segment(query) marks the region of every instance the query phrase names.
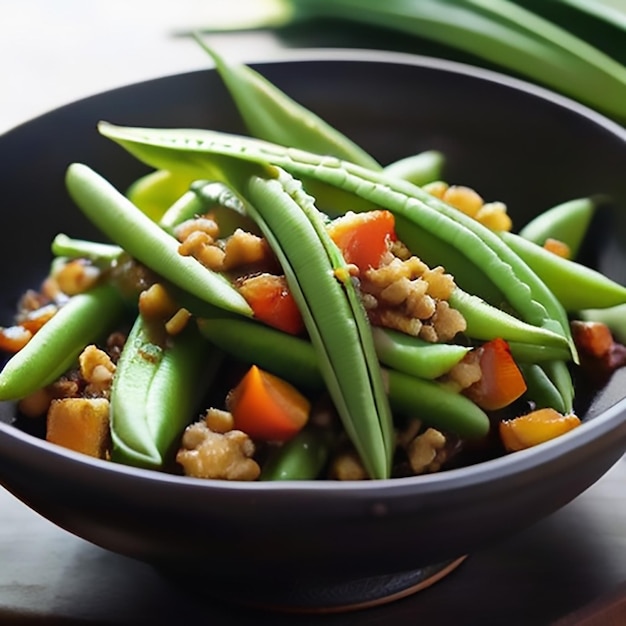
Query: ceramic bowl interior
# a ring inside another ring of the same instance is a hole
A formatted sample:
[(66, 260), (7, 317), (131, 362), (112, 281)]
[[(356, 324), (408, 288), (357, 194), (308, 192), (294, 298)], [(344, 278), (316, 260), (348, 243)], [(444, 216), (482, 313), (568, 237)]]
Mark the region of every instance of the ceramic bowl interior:
[[(0, 404), (0, 482), (35, 510), (62, 527), (100, 546), (171, 569), (203, 568), (203, 576), (219, 578), (224, 589), (243, 589), (242, 578), (262, 596), (265, 580), (282, 580), (285, 595), (297, 582), (332, 584), (408, 571), (457, 558), (526, 527), (567, 503), (596, 481), (620, 458), (626, 447), (625, 376), (619, 371), (603, 391), (593, 397), (580, 389), (579, 412), (586, 422), (573, 433), (529, 451), (432, 476), (362, 483), (237, 484), (195, 480), (113, 465), (57, 448), (13, 426), (14, 406)], [(440, 149), (446, 156), (446, 179), (475, 187), (487, 198), (505, 200), (517, 226), (558, 202), (584, 195), (605, 193), (613, 207), (600, 213), (585, 244), (586, 260), (617, 280), (626, 281), (626, 132), (608, 120), (548, 92), (487, 72), (440, 61), (400, 54), (353, 51), (299, 52), (254, 66), (272, 81), (353, 138), (384, 163), (427, 149)], [(98, 119), (126, 125), (209, 128), (243, 132), (239, 118), (218, 76), (210, 70), (163, 78), (115, 90), (67, 106), (27, 123), (0, 137), (1, 240), (0, 319), (8, 321), (23, 290), (38, 284), (49, 268), (51, 239), (59, 232), (87, 238), (102, 238), (75, 210), (64, 191), (63, 174), (69, 162), (84, 161), (123, 189), (147, 169), (95, 131)]]

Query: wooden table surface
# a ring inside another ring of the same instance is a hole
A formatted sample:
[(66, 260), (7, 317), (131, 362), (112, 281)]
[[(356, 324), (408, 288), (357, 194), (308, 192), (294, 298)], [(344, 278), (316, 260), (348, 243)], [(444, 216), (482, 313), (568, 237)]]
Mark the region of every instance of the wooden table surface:
[[(593, 602), (612, 602), (616, 606), (626, 589), (626, 458), (622, 460), (594, 486), (558, 512), (524, 532), (469, 558), (451, 575), (430, 588), (398, 602), (368, 610), (333, 616), (263, 614), (220, 604), (174, 586), (147, 565), (105, 551), (54, 526), (0, 488), (0, 624), (8, 624), (238, 624), (298, 624), (387, 625), (432, 624), (445, 625), (527, 625), (550, 624)], [(208, 66), (207, 57), (189, 40), (172, 34), (209, 24), (212, 15), (234, 2), (179, 0), (168, 5), (140, 0), (118, 0), (83, 2), (68, 0), (15, 2), (0, 0), (0, 133), (40, 113), (86, 95), (139, 80)], [(300, 30), (286, 38), (263, 32), (214, 36), (213, 42), (232, 58), (263, 57), (284, 46), (345, 45), (412, 50), (405, 38), (370, 39), (366, 29), (359, 38), (343, 38), (341, 31), (331, 28), (314, 32)], [(621, 617), (594, 622), (569, 619), (561, 623), (626, 624), (622, 605)]]

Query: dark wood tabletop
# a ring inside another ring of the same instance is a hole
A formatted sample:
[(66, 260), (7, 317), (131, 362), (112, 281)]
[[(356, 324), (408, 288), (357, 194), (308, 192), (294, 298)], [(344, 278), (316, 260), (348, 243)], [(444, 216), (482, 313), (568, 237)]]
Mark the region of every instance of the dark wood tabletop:
[[(470, 555), (454, 572), (427, 589), (387, 605), (339, 615), (294, 615), (265, 613), (228, 605), (177, 586), (147, 565), (104, 550), (70, 534), (40, 517), (4, 490), (0, 490), (0, 624), (74, 623), (123, 625), (140, 624), (276, 624), (333, 624), (351, 626), (406, 626), (420, 623), (457, 626), (490, 624), (512, 626), (551, 624), (568, 617), (561, 625), (585, 624), (589, 626), (626, 623), (626, 607), (618, 602), (626, 596), (626, 458), (622, 459), (596, 484), (558, 512), (525, 531), (483, 551)], [(595, 609), (612, 605), (621, 617), (619, 621), (574, 619), (573, 612)]]
[[(0, 624), (237, 624), (330, 624), (378, 626), (419, 624), (456, 625), (520, 625), (626, 624), (626, 457), (592, 487), (555, 514), (508, 540), (469, 556), (453, 573), (427, 589), (387, 605), (338, 615), (267, 614), (225, 604), (172, 584), (149, 566), (103, 550), (49, 523), (0, 487)], [(3, 96), (0, 108), (0, 132), (50, 108), (104, 89), (165, 74), (208, 67), (207, 59), (189, 40), (171, 34), (206, 23), (208, 7), (231, 3), (178, 1), (166, 10), (148, 1), (75, 3), (70, 1), (16, 3), (0, 0), (0, 54), (11, 62), (0, 65)], [(343, 45), (400, 49), (418, 53), (406, 38), (390, 37), (373, 39), (367, 29), (347, 37), (331, 27), (317, 30), (297, 30), (280, 36), (270, 33), (243, 33), (217, 36), (219, 45), (235, 57), (262, 57), (283, 46)], [(600, 619), (595, 617), (599, 608), (612, 609)]]

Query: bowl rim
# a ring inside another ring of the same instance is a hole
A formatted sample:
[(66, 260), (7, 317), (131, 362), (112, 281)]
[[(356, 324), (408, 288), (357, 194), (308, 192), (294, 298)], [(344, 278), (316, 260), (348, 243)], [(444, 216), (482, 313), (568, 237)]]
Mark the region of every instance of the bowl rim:
[[(0, 422), (0, 449), (4, 448), (6, 441), (18, 442), (18, 449), (36, 449), (50, 459), (60, 458), (63, 463), (78, 464), (99, 473), (103, 470), (125, 478), (174, 485), (178, 488), (215, 490), (233, 492), (261, 492), (290, 491), (332, 494), (348, 490), (374, 496), (382, 492), (401, 494), (407, 490), (425, 492), (464, 488), (526, 472), (576, 451), (583, 440), (589, 443), (598, 440), (626, 422), (626, 397), (574, 430), (533, 448), (463, 467), (426, 475), (366, 481), (329, 481), (317, 480), (274, 482), (255, 482), (215, 481), (183, 476), (128, 466), (94, 458), (55, 445), (23, 431), (11, 424)], [(345, 62), (402, 65), (443, 72), (488, 82), (512, 90), (519, 91), (571, 112), (602, 128), (626, 143), (626, 128), (602, 114), (581, 103), (539, 85), (496, 71), (456, 61), (403, 52), (354, 48), (300, 48), (296, 49), (282, 49), (242, 61), (258, 69), (270, 65), (290, 65), (309, 62)], [(68, 107), (73, 107), (108, 94), (132, 89), (148, 83), (155, 83), (182, 76), (198, 75), (217, 71), (208, 59), (207, 68), (167, 74), (141, 81), (129, 83), (70, 102), (19, 124), (0, 135), (0, 141), (5, 135), (19, 132), (22, 128)]]

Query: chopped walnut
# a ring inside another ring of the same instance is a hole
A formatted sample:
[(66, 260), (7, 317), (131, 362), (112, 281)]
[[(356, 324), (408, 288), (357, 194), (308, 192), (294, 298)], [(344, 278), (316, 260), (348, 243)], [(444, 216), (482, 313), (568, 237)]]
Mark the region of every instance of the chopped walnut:
[(60, 290), (67, 295), (73, 295), (84, 292), (95, 285), (100, 278), (101, 272), (97, 267), (82, 259), (74, 259), (66, 263), (52, 274)]
[(333, 459), (330, 466), (329, 475), (331, 479), (343, 481), (348, 480), (367, 480), (369, 477), (356, 451), (351, 449), (339, 452)]
[(253, 442), (244, 432), (237, 430), (230, 430), (223, 433), (215, 432), (208, 427), (206, 420), (201, 420), (187, 427), (182, 439), (182, 446), (177, 453), (176, 460), (183, 468), (185, 475), (201, 478), (243, 481), (252, 481), (257, 479), (260, 473), (260, 468), (258, 464), (253, 458), (255, 447)]
[(252, 233), (246, 232), (241, 229), (236, 229), (234, 233), (224, 241), (224, 252), (223, 269), (228, 270), (267, 261), (271, 254), (269, 247), (266, 240)]
[(425, 432), (419, 435), (409, 444), (407, 452), (410, 466), (414, 474), (420, 474), (438, 471), (445, 460), (447, 455), (445, 451), (446, 439), (445, 435), (436, 429), (428, 428)]
[(107, 353), (93, 345), (88, 345), (79, 356), (80, 375), (86, 383), (83, 393), (85, 397), (109, 397), (111, 386), (116, 367)]
[(501, 201), (484, 202), (482, 196), (473, 189), (462, 185), (449, 185), (442, 181), (435, 181), (424, 186), (424, 190), (454, 207), (494, 231), (510, 231), (512, 227), (512, 220), (508, 214), (506, 205)]
[(455, 289), (454, 279), (440, 266), (430, 268), (416, 256), (407, 256), (406, 248), (401, 244), (394, 247), (402, 254), (402, 258), (395, 256), (389, 249), (389, 254), (384, 256), (384, 262), (379, 268), (370, 268), (363, 274), (360, 285), (364, 306), (372, 323), (399, 331), (432, 342), (446, 342), (467, 328), (463, 315), (450, 307), (447, 301)]

